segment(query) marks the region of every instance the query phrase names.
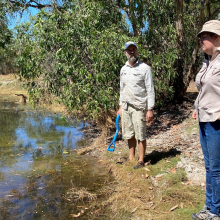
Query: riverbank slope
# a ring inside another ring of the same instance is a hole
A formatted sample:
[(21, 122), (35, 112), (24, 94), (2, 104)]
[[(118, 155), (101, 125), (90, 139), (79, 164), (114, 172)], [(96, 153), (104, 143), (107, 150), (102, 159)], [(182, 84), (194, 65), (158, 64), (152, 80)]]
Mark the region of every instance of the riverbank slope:
[[(114, 152), (108, 152), (107, 148), (111, 141), (114, 135), (114, 130), (111, 135), (103, 140), (100, 139), (99, 134), (100, 131), (96, 124), (91, 124), (84, 130), (93, 141), (93, 145), (76, 150), (78, 154), (85, 154), (97, 158), (98, 163), (100, 163), (115, 177), (115, 181), (109, 186), (102, 186), (101, 189), (107, 196), (100, 205), (93, 202), (92, 206), (96, 207), (96, 212), (83, 214), (90, 216), (90, 219), (103, 219), (103, 215), (107, 219), (169, 219), (190, 219), (191, 213), (196, 212), (203, 207), (205, 196), (205, 175), (202, 151), (199, 143), (198, 126), (196, 121), (190, 118), (193, 110), (193, 103), (197, 94), (194, 82), (192, 82), (188, 89), (183, 103), (178, 105), (171, 105), (167, 108), (163, 109), (155, 114), (153, 123), (147, 127), (147, 150), (145, 158), (145, 168), (134, 171), (133, 166), (137, 164), (138, 154), (135, 161), (127, 161), (128, 151), (126, 141), (121, 140), (121, 130), (119, 133), (116, 143), (116, 147)], [(0, 75), (0, 96), (2, 100), (12, 99), (18, 102), (21, 101), (20, 96), (14, 94), (21, 94), (28, 96), (27, 91), (23, 88), (23, 84), (18, 81), (12, 74), (8, 75)], [(60, 105), (54, 105), (49, 108), (65, 114), (65, 109)]]
[(145, 157), (145, 168), (137, 170), (133, 170), (133, 166), (137, 164), (138, 154), (135, 161), (127, 161), (128, 153), (127, 143), (121, 139), (121, 130), (119, 133), (116, 143), (116, 147), (114, 152), (107, 151), (108, 146), (112, 140), (114, 133), (100, 144), (94, 143), (93, 145), (82, 149), (78, 149), (78, 154), (89, 154), (98, 158), (101, 163), (115, 176), (115, 185), (110, 190), (111, 192), (108, 200), (103, 203), (103, 207), (108, 207), (111, 211), (115, 219), (175, 219), (190, 219), (191, 214), (198, 211), (204, 206), (205, 198), (205, 171), (202, 152), (199, 141), (198, 122), (190, 117), (194, 108), (194, 102), (198, 93), (194, 82), (192, 80), (185, 96), (182, 104), (171, 105), (159, 112), (155, 113), (153, 124), (147, 126), (147, 149)]

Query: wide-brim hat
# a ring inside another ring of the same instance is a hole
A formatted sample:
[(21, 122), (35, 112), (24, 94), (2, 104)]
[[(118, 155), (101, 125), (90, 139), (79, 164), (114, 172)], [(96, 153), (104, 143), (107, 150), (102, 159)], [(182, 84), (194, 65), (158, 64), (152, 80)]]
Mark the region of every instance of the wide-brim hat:
[(137, 46), (135, 42), (129, 41), (127, 42), (126, 42), (124, 46), (124, 50), (126, 50), (129, 46), (134, 45), (137, 49)]
[(211, 20), (207, 22), (206, 22), (203, 26), (201, 31), (196, 35), (199, 37), (201, 37), (201, 33), (205, 32), (209, 32), (214, 33), (220, 36), (220, 20)]

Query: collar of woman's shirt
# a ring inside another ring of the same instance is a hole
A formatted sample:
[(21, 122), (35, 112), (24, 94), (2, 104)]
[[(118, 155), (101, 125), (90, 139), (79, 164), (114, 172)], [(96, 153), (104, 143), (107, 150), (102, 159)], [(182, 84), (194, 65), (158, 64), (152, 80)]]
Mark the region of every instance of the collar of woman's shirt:
[(220, 52), (220, 47), (218, 47), (214, 52), (212, 56), (211, 61), (213, 61), (217, 56)]

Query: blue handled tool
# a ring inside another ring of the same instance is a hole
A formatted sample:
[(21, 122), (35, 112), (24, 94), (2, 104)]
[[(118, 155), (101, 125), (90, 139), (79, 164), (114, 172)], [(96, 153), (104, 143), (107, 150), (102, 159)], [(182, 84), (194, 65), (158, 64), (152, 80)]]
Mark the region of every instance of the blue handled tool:
[[(107, 151), (114, 151), (115, 147), (115, 141), (117, 137), (119, 130), (119, 122), (120, 114), (118, 114), (116, 120), (116, 132), (114, 136), (113, 140), (109, 146), (108, 145)], [(110, 146), (113, 145), (113, 147)]]

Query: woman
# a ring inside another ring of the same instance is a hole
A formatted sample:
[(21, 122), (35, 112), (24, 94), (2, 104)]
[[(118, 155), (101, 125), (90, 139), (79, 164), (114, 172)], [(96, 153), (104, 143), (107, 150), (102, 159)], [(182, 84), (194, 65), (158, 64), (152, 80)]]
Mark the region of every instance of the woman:
[(191, 117), (195, 119), (197, 118), (199, 122), (200, 141), (204, 157), (206, 172), (206, 200), (204, 208), (198, 213), (191, 216), (194, 220), (206, 219), (220, 220), (220, 20), (212, 20), (205, 23), (202, 28), (201, 32), (199, 32), (198, 36), (202, 45), (203, 52), (208, 55), (208, 59), (204, 61), (202, 69), (199, 72), (196, 77), (196, 84), (199, 90), (198, 96), (195, 102), (195, 109)]

